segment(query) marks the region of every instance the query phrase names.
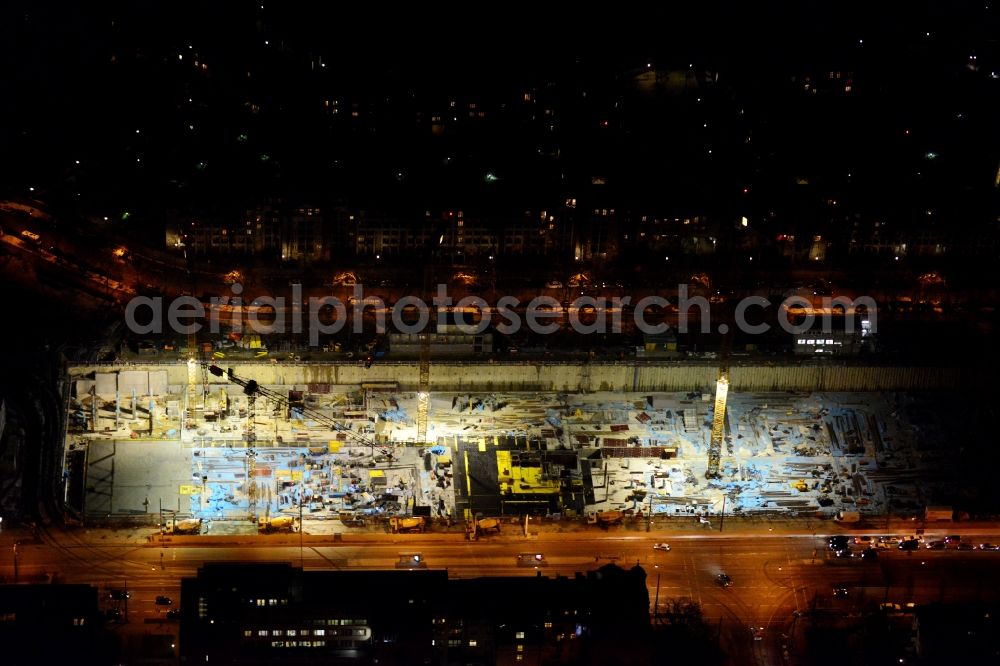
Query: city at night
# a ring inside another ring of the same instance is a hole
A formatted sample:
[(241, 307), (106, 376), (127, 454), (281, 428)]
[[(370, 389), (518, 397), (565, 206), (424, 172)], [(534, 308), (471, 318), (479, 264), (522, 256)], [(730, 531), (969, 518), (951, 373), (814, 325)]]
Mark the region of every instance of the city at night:
[(1000, 11), (991, 0), (870, 3), (814, 1), (470, 5), (143, 2), (77, 3), (11, 1), (0, 8), (0, 270), (7, 302), (0, 341), (0, 663), (187, 666), (196, 664), (708, 666), (915, 665), (1000, 662), (1000, 473), (997, 310), (1000, 297)]

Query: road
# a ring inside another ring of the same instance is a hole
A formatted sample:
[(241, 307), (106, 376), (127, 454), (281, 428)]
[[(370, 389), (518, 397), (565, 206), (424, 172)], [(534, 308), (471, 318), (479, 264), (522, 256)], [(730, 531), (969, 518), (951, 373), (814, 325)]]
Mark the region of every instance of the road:
[[(749, 663), (778, 664), (796, 613), (825, 608), (850, 613), (866, 602), (924, 603), (939, 600), (997, 600), (996, 588), (981, 582), (993, 579), (1000, 552), (919, 551), (911, 555), (892, 550), (882, 552), (878, 561), (832, 558), (823, 538), (804, 534), (670, 536), (671, 552), (654, 551), (652, 544), (667, 538), (662, 535), (626, 536), (622, 533), (582, 534), (540, 534), (528, 539), (506, 535), (468, 543), (459, 535), (397, 535), (334, 544), (329, 538), (308, 537), (300, 551), (295, 535), (273, 538), (236, 537), (227, 542), (189, 546), (180, 538), (164, 547), (157, 543), (126, 543), (104, 535), (50, 530), (42, 533), (40, 542), (20, 544), (18, 556), (21, 579), (40, 572), (57, 572), (62, 582), (96, 584), (105, 592), (126, 585), (131, 594), (128, 610), (131, 631), (150, 629), (146, 619), (162, 618), (167, 608), (153, 604), (157, 595), (167, 595), (179, 602), (179, 578), (195, 575), (198, 567), (209, 561), (286, 561), (312, 569), (391, 569), (402, 552), (420, 552), (430, 568), (446, 568), (452, 578), (497, 575), (536, 575), (535, 568), (517, 567), (517, 553), (542, 553), (546, 562), (539, 568), (543, 575), (571, 575), (613, 562), (622, 566), (642, 565), (646, 571), (651, 605), (658, 600), (662, 609), (670, 598), (689, 597), (700, 603), (707, 621), (718, 624), (723, 647)], [(9, 577), (12, 573), (11, 548), (4, 547), (0, 573)], [(734, 585), (725, 589), (715, 583), (717, 573), (729, 573)], [(764, 627), (764, 640), (753, 642), (748, 627)], [(848, 587), (848, 598), (833, 599), (833, 587)], [(155, 625), (151, 631), (175, 631), (175, 625)]]

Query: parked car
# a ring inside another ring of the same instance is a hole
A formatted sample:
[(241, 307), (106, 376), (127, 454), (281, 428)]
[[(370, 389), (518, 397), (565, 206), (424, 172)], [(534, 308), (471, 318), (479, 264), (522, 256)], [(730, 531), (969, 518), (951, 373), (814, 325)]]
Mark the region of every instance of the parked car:
[(869, 548), (861, 552), (860, 559), (871, 560), (873, 561), (878, 559), (878, 551), (873, 548)]
[(947, 545), (945, 541), (932, 541), (926, 544), (925, 548), (935, 550), (940, 550), (945, 549)]
[(669, 551), (671, 550), (670, 545), (666, 543), (653, 543), (653, 550)]
[(846, 598), (848, 595), (848, 588), (844, 587), (833, 588), (833, 596), (836, 598)]
[(168, 610), (166, 614), (166, 618), (172, 620), (180, 618), (180, 608), (173, 608)]
[(995, 551), (1000, 550), (1000, 546), (994, 544), (988, 543), (982, 543), (979, 547), (980, 550), (987, 551)]
[(854, 543), (856, 544), (865, 545), (869, 545), (873, 542), (873, 538), (869, 536), (854, 536)]
[(155, 605), (172, 605), (172, 599), (169, 597), (160, 595), (155, 597)]
[(828, 547), (832, 550), (841, 550), (848, 547), (850, 539), (847, 535), (836, 535), (828, 538)]
[(721, 573), (716, 576), (716, 583), (722, 587), (728, 587), (732, 585), (732, 581), (731, 577), (724, 573)]
[(919, 542), (915, 539), (906, 539), (908, 540), (901, 541), (898, 545), (898, 549), (906, 551), (912, 551), (916, 550), (919, 546)]

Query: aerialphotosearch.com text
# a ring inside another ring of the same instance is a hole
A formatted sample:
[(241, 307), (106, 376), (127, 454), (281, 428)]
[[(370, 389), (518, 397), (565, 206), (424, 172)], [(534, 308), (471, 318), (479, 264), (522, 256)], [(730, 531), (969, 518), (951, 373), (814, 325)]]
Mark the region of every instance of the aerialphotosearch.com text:
[[(669, 329), (661, 314), (669, 311), (677, 318), (677, 331), (687, 334), (695, 322), (700, 333), (711, 333), (711, 303), (701, 295), (690, 296), (688, 285), (678, 284), (676, 302), (659, 295), (644, 296), (633, 303), (631, 296), (604, 298), (582, 295), (565, 307), (555, 298), (540, 295), (526, 302), (512, 295), (502, 296), (492, 305), (479, 296), (467, 295), (455, 301), (448, 294), (448, 285), (439, 284), (430, 305), (415, 295), (404, 296), (390, 306), (378, 296), (365, 295), (363, 285), (355, 285), (347, 303), (332, 295), (303, 298), (301, 285), (293, 285), (291, 297), (262, 295), (246, 303), (241, 283), (230, 285), (231, 296), (212, 297), (207, 304), (191, 296), (181, 296), (165, 302), (164, 297), (136, 296), (126, 305), (125, 318), (128, 329), (136, 335), (161, 334), (165, 329), (184, 336), (207, 329), (212, 333), (220, 333), (223, 325), (238, 333), (245, 330), (262, 335), (307, 333), (310, 345), (318, 345), (321, 336), (338, 334), (350, 321), (354, 333), (363, 333), (365, 317), (374, 318), (376, 332), (385, 333), (390, 321), (395, 331), (409, 334), (426, 332), (433, 315), (438, 325), (455, 324), (465, 333), (480, 334), (491, 326), (504, 335), (516, 334), (524, 327), (540, 336), (560, 331), (564, 316), (572, 330), (581, 334), (621, 333), (624, 320), (631, 319), (638, 331), (653, 336)], [(739, 332), (755, 335), (767, 333), (772, 325), (761, 321), (769, 309), (777, 307), (777, 323), (786, 333), (795, 334), (816, 329), (817, 318), (824, 333), (832, 331), (834, 317), (842, 317), (845, 330), (853, 330), (856, 317), (865, 317), (872, 333), (877, 331), (877, 305), (871, 297), (822, 297), (819, 308), (802, 296), (789, 296), (776, 306), (762, 296), (747, 296), (735, 302), (731, 319)], [(729, 332), (727, 323), (716, 327), (719, 333)]]

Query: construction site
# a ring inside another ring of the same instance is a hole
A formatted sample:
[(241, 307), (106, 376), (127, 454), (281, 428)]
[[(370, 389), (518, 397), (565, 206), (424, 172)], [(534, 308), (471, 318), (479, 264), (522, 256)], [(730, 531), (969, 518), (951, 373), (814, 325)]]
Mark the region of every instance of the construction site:
[(126, 520), (161, 525), (164, 530), (213, 533), (299, 530), (326, 532), (380, 524), (393, 531), (423, 530), (435, 522), (542, 514), (603, 523), (637, 519), (689, 518), (709, 522), (719, 516), (761, 513), (853, 520), (884, 515), (923, 515), (926, 507), (947, 504), (958, 490), (949, 472), (946, 424), (936, 421), (925, 393), (900, 391), (741, 391), (732, 387), (729, 367), (712, 370), (715, 381), (691, 391), (557, 390), (431, 390), (430, 369), (411, 364), (402, 375), (417, 372), (417, 385), (400, 385), (384, 375), (356, 383), (299, 382), (303, 368), (246, 363), (230, 368), (190, 362), (160, 366), (72, 367), (64, 475), (67, 505), (83, 521)]

